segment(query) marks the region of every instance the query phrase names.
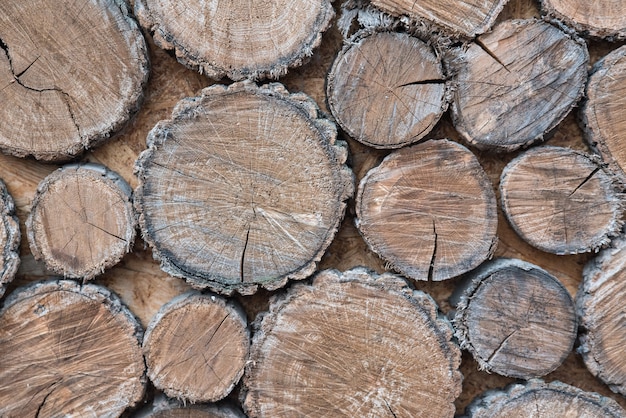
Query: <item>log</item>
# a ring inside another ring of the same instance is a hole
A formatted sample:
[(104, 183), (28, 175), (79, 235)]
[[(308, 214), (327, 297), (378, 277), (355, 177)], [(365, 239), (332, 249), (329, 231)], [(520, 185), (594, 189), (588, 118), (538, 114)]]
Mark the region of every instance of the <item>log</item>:
[(45, 0), (32, 0), (27, 2), (4, 1), (0, 6), (0, 88), (3, 104), (0, 108), (0, 151), (21, 157), (29, 156), (48, 161), (68, 160), (78, 155), (85, 149), (94, 147), (121, 129), (138, 109), (149, 73), (147, 51), (144, 39), (135, 21), (130, 15), (125, 0), (88, 0), (52, 2)]
[(623, 343), (626, 339), (626, 330), (623, 326), (623, 302), (626, 292), (626, 238), (623, 233), (619, 236), (613, 239), (610, 247), (603, 250), (586, 264), (583, 270), (583, 278), (576, 296), (576, 305), (581, 327), (578, 350), (590, 372), (603, 382), (607, 384), (612, 391), (626, 396), (626, 362), (623, 355)]
[(370, 5), (393, 16), (414, 20), (419, 25), (429, 24), (442, 29), (449, 34), (456, 37), (472, 38), (489, 30), (508, 0), (465, 0), (461, 1), (449, 0), (425, 0), (421, 1), (407, 0), (347, 0), (349, 8), (366, 8)]
[(219, 296), (194, 292), (183, 294), (166, 303), (152, 319), (146, 330), (143, 343), (143, 349), (148, 371), (148, 376), (156, 388), (165, 392), (167, 396), (192, 402), (214, 402), (224, 398), (230, 393), (243, 374), (244, 365), (248, 357), (250, 339), (245, 312), (240, 306)]
[(440, 281), (449, 279), (473, 269), (493, 254), (496, 245), (497, 203), (492, 185), (476, 158), (467, 148), (448, 139), (429, 141), (393, 152), (378, 166), (369, 171), (359, 184), (356, 202), (356, 225), (371, 250), (386, 260), (390, 267), (413, 279)]
[(466, 418), (526, 417), (548, 418), (585, 417), (626, 418), (626, 412), (618, 403), (611, 399), (594, 392), (588, 392), (573, 386), (557, 381), (546, 383), (538, 379), (534, 379), (524, 383), (510, 385), (504, 390), (493, 390), (487, 392), (473, 401), (466, 411)]
[(432, 47), (418, 38), (402, 33), (385, 32), (373, 33), (366, 31), (358, 33), (349, 40), (334, 62), (327, 79), (327, 99), (329, 108), (338, 123), (351, 137), (364, 144), (377, 148), (397, 148), (416, 142), (429, 133), (447, 108), (449, 95), (441, 62)]
[(9, 193), (4, 182), (0, 179), (0, 246), (2, 253), (0, 260), (0, 298), (4, 295), (7, 284), (12, 281), (20, 265), (19, 248), (21, 237), (18, 218), (15, 214), (15, 207), (13, 199)]
[(101, 165), (89, 163), (90, 164), (68, 164), (48, 175), (38, 186), (26, 223), (27, 235), (31, 251), (35, 259), (43, 261), (48, 270), (69, 278), (79, 278), (89, 280), (116, 264), (131, 250), (136, 234), (136, 221), (131, 199), (132, 188), (116, 173)]
[(596, 250), (608, 243), (611, 237), (617, 234), (622, 224), (623, 205), (621, 187), (615, 176), (598, 157), (564, 147), (544, 146), (530, 149), (513, 160), (505, 167), (501, 175), (500, 188), (502, 208), (507, 219), (517, 234), (534, 247), (556, 254), (574, 254)]
[(572, 350), (577, 334), (577, 321), (574, 303), (566, 288), (553, 276), (539, 267), (521, 260), (500, 258), (487, 263), (468, 274), (466, 281), (458, 290), (462, 294), (454, 318), (455, 335), (461, 347), (469, 351), (482, 369), (510, 377), (525, 379), (543, 376), (551, 372), (561, 365)]
[(599, 0), (591, 2), (583, 0), (541, 0), (542, 13), (554, 19), (562, 21), (582, 35), (587, 37), (606, 39), (610, 41), (622, 40), (626, 38), (626, 15), (625, 17), (622, 3), (609, 0)]
[(313, 51), (320, 43), (322, 34), (328, 27), (335, 13), (330, 0), (307, 0), (263, 2), (232, 0), (227, 1), (211, 0), (181, 3), (177, 1), (136, 0), (135, 5), (135, 14), (143, 28), (152, 33), (156, 44), (161, 48), (174, 51), (179, 62), (212, 78), (218, 80), (226, 76), (233, 80), (275, 78), (286, 74), (288, 68), (301, 65), (304, 59), (312, 55)]
[(320, 271), (310, 284), (296, 284), (284, 295), (273, 296), (268, 313), (258, 317), (241, 396), (245, 412), (251, 417), (326, 416), (453, 417), (455, 408), (453, 402), (461, 391), (460, 352), (457, 345), (451, 342), (451, 325), (436, 313), (436, 304), (426, 293), (411, 290), (402, 278), (388, 273), (379, 275), (361, 267), (344, 273), (333, 270)]
[(464, 139), (478, 148), (509, 152), (539, 141), (562, 121), (582, 96), (586, 80), (589, 57), (585, 43), (581, 40), (548, 23), (534, 19), (521, 20), (509, 20), (496, 25), (492, 31), (479, 37), (467, 47), (459, 47), (450, 65), (456, 74), (455, 80), (458, 85), (451, 104), (451, 113), (455, 127)]
[(289, 95), (282, 85), (274, 84), (258, 87), (248, 81), (227, 87), (216, 85), (203, 90), (201, 97), (183, 100), (175, 109), (171, 119), (158, 123), (148, 136), (148, 149), (141, 154), (135, 167), (140, 184), (135, 192), (135, 203), (143, 235), (166, 272), (185, 279), (195, 288), (208, 288), (222, 294), (252, 294), (260, 286), (272, 291), (284, 285), (288, 279), (297, 280), (310, 276), (338, 228), (345, 211), (346, 201), (353, 193), (353, 174), (345, 165), (347, 151), (344, 142), (335, 141), (336, 130), (333, 124), (319, 117), (316, 105), (304, 94)]
[(142, 330), (136, 319), (117, 297), (104, 287), (91, 284), (82, 285), (68, 280), (34, 282), (16, 290), (7, 297), (0, 312), (0, 350), (2, 357), (0, 368), (0, 381), (5, 382), (0, 388), (0, 416), (117, 416), (140, 401), (145, 391), (145, 367), (140, 345)]
[(237, 408), (229, 404), (209, 405), (185, 405), (179, 401), (170, 399), (161, 395), (156, 398), (152, 404), (142, 409), (133, 416), (136, 418), (245, 418), (242, 412)]
[(624, 99), (626, 92), (626, 46), (622, 46), (600, 59), (594, 66), (591, 72), (585, 93), (587, 99), (582, 104), (580, 114), (582, 125), (586, 140), (594, 150), (599, 153), (602, 157), (620, 177), (626, 183), (626, 149), (620, 139), (626, 135), (626, 123), (622, 115)]

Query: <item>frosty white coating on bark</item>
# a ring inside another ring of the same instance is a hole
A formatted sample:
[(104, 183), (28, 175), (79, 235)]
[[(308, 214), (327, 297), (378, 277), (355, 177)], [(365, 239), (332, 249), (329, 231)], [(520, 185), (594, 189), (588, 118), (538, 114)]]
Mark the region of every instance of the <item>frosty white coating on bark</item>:
[(26, 224), (29, 244), (34, 257), (44, 262), (47, 269), (63, 276), (73, 278), (91, 279), (113, 265), (117, 264), (132, 247), (135, 237), (136, 222), (131, 200), (132, 189), (118, 174), (99, 164), (70, 164), (62, 167), (45, 178), (38, 186)]
[(303, 279), (311, 274), (334, 235), (344, 214), (346, 201), (353, 194), (353, 174), (345, 165), (348, 149), (342, 141), (335, 141), (336, 128), (330, 121), (319, 118), (317, 106), (304, 94), (290, 94), (278, 83), (258, 87), (249, 81), (228, 86), (215, 85), (204, 90), (201, 97), (186, 99), (178, 104), (171, 120), (161, 121), (148, 135), (148, 149), (141, 154), (135, 167), (140, 184), (134, 195), (143, 235), (166, 272), (184, 278), (194, 287), (211, 289), (228, 295), (235, 291), (244, 294), (254, 293), (259, 285), (270, 290), (283, 286), (289, 279)]
[(18, 220), (15, 214), (15, 207), (14, 202), (3, 181), (0, 179), (0, 247), (1, 251), (0, 260), (0, 298), (4, 294), (6, 285), (13, 280), (20, 263), (19, 248), (21, 237)]
[(233, 80), (269, 78), (277, 78), (286, 73), (288, 68), (299, 66), (305, 58), (312, 55), (313, 49), (319, 45), (322, 34), (328, 27), (335, 13), (330, 0), (255, 1), (251, 0), (196, 0), (181, 2), (174, 0), (136, 0), (135, 12), (142, 26), (152, 33), (156, 44), (162, 48), (175, 51), (178, 61), (215, 79), (227, 76)]
[(389, 273), (379, 275), (363, 268), (358, 268), (342, 273), (331, 269), (316, 274), (311, 284), (297, 283), (285, 294), (271, 298), (269, 312), (257, 318), (250, 359), (246, 369), (242, 398), (244, 409), (250, 418), (307, 416), (362, 417), (394, 416), (398, 417), (453, 417), (454, 401), (461, 391), (460, 350), (451, 340), (451, 328), (448, 320), (438, 316), (435, 302), (425, 293), (411, 290), (403, 278)]
[(0, 109), (0, 150), (21, 157), (32, 155), (37, 159), (58, 161), (70, 159), (84, 150), (95, 146), (119, 130), (138, 109), (149, 73), (147, 51), (144, 39), (134, 19), (130, 16), (126, 2), (122, 0), (63, 0), (55, 2), (44, 0), (0, 1), (0, 99), (3, 104)]
[(0, 416), (73, 416), (90, 417), (117, 416), (141, 400), (145, 389), (145, 367), (140, 345), (143, 331), (137, 320), (116, 296), (103, 287), (91, 284), (80, 285), (71, 280), (37, 282), (16, 290), (7, 298), (0, 313), (0, 349), (3, 359), (0, 368), (0, 381), (12, 383), (0, 385)]

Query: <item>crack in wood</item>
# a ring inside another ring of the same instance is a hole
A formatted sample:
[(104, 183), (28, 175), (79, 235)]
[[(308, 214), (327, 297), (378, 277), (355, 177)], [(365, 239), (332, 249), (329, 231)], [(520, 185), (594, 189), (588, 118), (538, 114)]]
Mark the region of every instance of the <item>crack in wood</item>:
[(437, 246), (438, 242), (438, 235), (436, 231), (436, 227), (434, 219), (432, 222), (433, 223), (433, 227), (434, 241), (433, 250), (430, 261), (428, 275), (428, 281), (432, 281), (433, 279), (435, 261), (436, 261)]
[(444, 84), (446, 80), (440, 79), (424, 79), (426, 80), (421, 80), (398, 85), (397, 88), (407, 87), (408, 86), (421, 85), (440, 84)]
[(603, 168), (601, 167), (596, 167), (577, 187), (567, 196), (570, 197), (575, 193), (583, 186), (589, 181), (590, 181), (593, 176), (599, 171)]
[(387, 408), (394, 418), (397, 418), (397, 416), (391, 408), (387, 400), (385, 399), (384, 401)]
[(475, 41), (476, 45), (478, 46), (487, 54), (494, 60), (503, 67), (506, 71), (510, 73), (511, 72), (505, 64), (498, 58), (496, 54), (487, 47), (481, 40), (477, 38)]
[(244, 265), (246, 252), (249, 240), (250, 229), (250, 225), (249, 223), (247, 230), (244, 246), (240, 262), (240, 279), (243, 284), (244, 281)]

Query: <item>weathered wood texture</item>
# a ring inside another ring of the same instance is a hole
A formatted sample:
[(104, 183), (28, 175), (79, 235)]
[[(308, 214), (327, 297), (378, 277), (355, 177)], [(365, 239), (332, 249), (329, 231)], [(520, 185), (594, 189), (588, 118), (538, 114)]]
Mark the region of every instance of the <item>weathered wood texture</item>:
[(453, 36), (472, 37), (485, 32), (494, 24), (498, 15), (508, 0), (465, 0), (461, 1), (447, 0), (425, 0), (421, 1), (407, 0), (350, 0), (346, 2), (350, 8), (358, 7), (362, 9), (370, 5), (394, 16), (405, 17), (416, 21), (420, 24), (428, 23), (441, 28)]
[(561, 365), (573, 348), (577, 333), (577, 321), (573, 299), (558, 279), (536, 266), (521, 260), (500, 258), (484, 264), (468, 276), (459, 302), (454, 320), (455, 334), (462, 348), (469, 350), (482, 369), (507, 376), (524, 379), (546, 375)]
[(327, 79), (328, 106), (339, 124), (352, 138), (375, 148), (396, 148), (419, 141), (433, 128), (447, 108), (449, 99), (442, 64), (432, 47), (421, 40), (405, 33), (381, 32), (376, 33), (359, 32), (348, 41), (335, 60)]
[(183, 100), (175, 109), (171, 120), (160, 122), (148, 135), (148, 148), (137, 161), (137, 175), (141, 183), (135, 192), (135, 201), (144, 237), (151, 245), (164, 270), (175, 276), (184, 277), (193, 287), (208, 288), (229, 295), (235, 290), (242, 294), (254, 293), (259, 286), (271, 290), (281, 287), (290, 279), (303, 279), (312, 273), (338, 228), (345, 211), (346, 201), (353, 193), (353, 174), (345, 165), (347, 150), (343, 141), (335, 141), (336, 128), (330, 121), (319, 118), (317, 106), (305, 95), (291, 95), (278, 83), (259, 87), (247, 81), (226, 87), (217, 85), (204, 90), (201, 97)]
[(477, 38), (467, 46), (460, 47), (450, 65), (456, 75), (455, 80), (458, 84), (451, 105), (451, 112), (455, 127), (465, 140), (479, 148), (503, 151), (512, 151), (543, 139), (574, 107), (582, 95), (587, 77), (588, 51), (584, 42), (545, 22), (534, 19), (501, 21), (492, 31)]
[(8, 417), (29, 416), (73, 416), (90, 417), (117, 416), (140, 401), (144, 395), (145, 383), (145, 367), (140, 345), (143, 331), (131, 312), (107, 288), (90, 284), (80, 285), (72, 281), (61, 280), (37, 282), (17, 290), (6, 299), (0, 312), (0, 351), (3, 357), (0, 366), (0, 415)]
[(249, 363), (246, 369), (242, 398), (245, 411), (251, 417), (323, 416), (370, 417), (386, 416), (405, 417), (453, 417), (454, 401), (461, 391), (460, 352), (457, 345), (451, 341), (452, 329), (448, 321), (437, 316), (435, 303), (426, 293), (411, 290), (401, 277), (390, 274), (379, 275), (362, 268), (342, 273), (332, 270), (322, 271), (315, 276), (311, 284), (294, 284), (286, 294), (272, 298), (269, 311), (257, 321)]
[(15, 214), (15, 204), (4, 183), (0, 179), (0, 282), (0, 298), (4, 294), (7, 284), (12, 281), (18, 269), (20, 263), (19, 252), (19, 248), (21, 236), (19, 228), (19, 221)]
[(31, 155), (40, 160), (66, 160), (103, 141), (120, 129), (137, 110), (148, 75), (147, 51), (144, 38), (123, 0), (89, 0), (52, 2), (44, 0), (4, 1), (0, 5), (0, 98), (3, 104), (0, 108), (0, 150), (19, 156)]
[(67, 277), (89, 280), (120, 261), (131, 249), (136, 235), (136, 222), (131, 200), (132, 190), (123, 178), (101, 165), (93, 164), (68, 164), (49, 175), (38, 186), (26, 224), (28, 240), (32, 254), (38, 260), (42, 260), (48, 270)]
[(621, 0), (598, 0), (594, 1), (578, 0), (541, 0), (541, 5), (542, 11), (550, 17), (555, 18), (566, 23), (570, 27), (576, 29), (581, 35), (599, 38), (606, 38), (610, 40), (626, 39), (626, 14), (624, 14), (624, 9), (625, 3)]
[(603, 159), (610, 164), (611, 168), (619, 174), (623, 181), (626, 181), (626, 146), (623, 139), (626, 135), (626, 120), (623, 116), (624, 102), (626, 95), (626, 45), (616, 49), (597, 62), (593, 68), (586, 89), (586, 100), (583, 104), (580, 114), (586, 138), (594, 150), (600, 153)]
[(493, 187), (475, 156), (464, 146), (446, 139), (429, 141), (396, 151), (385, 158), (382, 163), (372, 170), (361, 180), (356, 201), (357, 227), (372, 250), (386, 260), (392, 268), (413, 279), (439, 281), (449, 279), (471, 270), (493, 254), (496, 245), (497, 205)]
[(583, 279), (576, 297), (576, 303), (582, 331), (579, 337), (580, 341), (578, 351), (582, 356), (591, 373), (607, 384), (615, 392), (626, 395), (626, 360), (623, 354), (624, 341), (626, 341), (626, 330), (623, 325), (624, 298), (626, 294), (626, 238), (623, 234), (613, 240), (610, 247), (602, 251), (584, 267)]
[(275, 78), (285, 74), (288, 68), (301, 65), (304, 58), (308, 57), (321, 41), (321, 34), (327, 29), (335, 12), (329, 0), (290, 0), (270, 2), (202, 0), (181, 3), (175, 0), (136, 0), (135, 12), (142, 26), (153, 34), (156, 44), (167, 50), (174, 50), (178, 61), (217, 80), (225, 76), (235, 80), (250, 78), (255, 79), (268, 77)]
[(468, 408), (466, 412), (466, 418), (526, 417), (541, 418), (561, 418), (591, 417), (618, 418), (626, 417), (626, 411), (619, 406), (615, 401), (593, 392), (586, 392), (576, 387), (568, 385), (558, 381), (547, 383), (537, 379), (523, 383), (511, 385), (504, 390), (491, 391), (476, 399)]
[(502, 208), (510, 224), (522, 238), (539, 249), (557, 254), (571, 254), (595, 250), (608, 243), (611, 237), (617, 234), (623, 222), (623, 195), (616, 177), (597, 156), (562, 147), (544, 146), (530, 149), (512, 160), (503, 170), (500, 183), (500, 189)]
[(241, 307), (218, 296), (194, 292), (181, 295), (164, 305), (153, 318), (146, 330), (143, 345), (143, 349), (148, 370), (148, 376), (157, 389), (162, 390), (170, 397), (193, 402), (215, 402), (227, 396), (242, 376), (249, 349), (250, 340), (245, 313)]

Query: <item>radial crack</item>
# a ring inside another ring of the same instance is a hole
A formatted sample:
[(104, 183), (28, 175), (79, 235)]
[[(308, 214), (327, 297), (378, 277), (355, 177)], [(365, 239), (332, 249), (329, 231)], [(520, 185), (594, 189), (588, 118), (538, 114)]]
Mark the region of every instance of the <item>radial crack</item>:
[(479, 39), (476, 39), (475, 42), (481, 49), (499, 64), (508, 72), (510, 73), (511, 72), (505, 64)]
[(570, 197), (577, 191), (593, 177), (597, 172), (601, 170), (601, 167), (597, 167), (569, 194), (568, 197)]
[(244, 246), (242, 253), (240, 264), (240, 279), (243, 284), (244, 281), (244, 265), (246, 252), (249, 240), (250, 229), (250, 225), (248, 225)]
[(420, 85), (439, 84), (444, 84), (446, 80), (438, 79), (424, 79), (426, 80), (421, 80), (398, 85), (397, 88), (399, 88), (416, 85)]
[(394, 418), (397, 418), (396, 414), (394, 412), (391, 408), (387, 400), (384, 400), (386, 406), (389, 411)]
[(438, 235), (436, 231), (435, 221), (433, 219), (433, 229), (434, 241), (433, 250), (430, 261), (428, 275), (428, 281), (432, 281), (433, 279), (434, 269), (436, 258), (438, 239)]

